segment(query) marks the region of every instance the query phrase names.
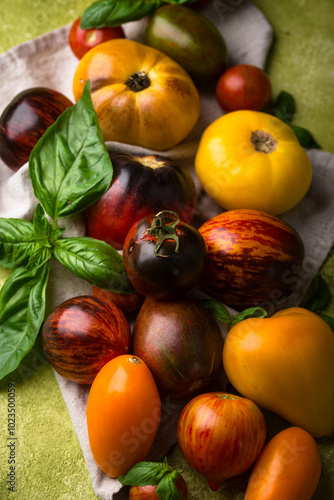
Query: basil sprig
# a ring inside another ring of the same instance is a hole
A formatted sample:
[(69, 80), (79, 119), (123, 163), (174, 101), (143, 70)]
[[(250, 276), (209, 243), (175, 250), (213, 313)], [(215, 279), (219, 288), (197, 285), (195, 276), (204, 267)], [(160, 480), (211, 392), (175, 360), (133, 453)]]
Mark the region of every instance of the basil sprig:
[(262, 308), (258, 306), (251, 307), (244, 310), (238, 313), (234, 316), (230, 314), (224, 304), (219, 301), (212, 299), (198, 299), (199, 303), (204, 307), (210, 311), (219, 321), (231, 327), (236, 324), (245, 319), (258, 317), (259, 318), (263, 318), (267, 316), (267, 312)]
[(29, 172), (34, 192), (39, 201), (36, 207), (32, 223), (22, 219), (0, 218), (0, 265), (14, 269), (0, 291), (0, 379), (15, 369), (33, 346), (43, 321), (45, 312), (45, 292), (49, 275), (49, 260), (54, 258), (79, 277), (99, 287), (120, 293), (130, 293), (134, 290), (127, 276), (121, 255), (112, 247), (104, 242), (86, 237), (62, 237), (65, 228), (58, 227), (58, 218), (76, 214), (89, 206), (100, 198), (108, 189), (112, 180), (113, 170), (109, 155), (104, 142), (90, 95), (89, 81), (85, 87), (82, 97), (76, 104), (66, 110), (46, 132), (33, 149), (29, 161)]
[(296, 107), (294, 97), (289, 93), (285, 91), (281, 91), (276, 100), (273, 110), (273, 114), (291, 127), (291, 128), (295, 133), (299, 142), (303, 147), (308, 148), (313, 148), (318, 149), (321, 147), (316, 141), (311, 133), (306, 129), (302, 127), (296, 125), (292, 125), (291, 123), (294, 117), (296, 111)]
[(176, 487), (176, 482), (179, 477), (179, 472), (171, 468), (168, 464), (166, 457), (163, 463), (159, 462), (150, 462), (146, 461), (140, 462), (133, 466), (127, 474), (118, 478), (118, 479), (122, 484), (130, 486), (135, 486), (158, 485), (156, 492), (159, 499), (164, 500), (183, 500), (183, 494)]
[(82, 13), (80, 25), (82, 29), (86, 29), (118, 26), (127, 22), (140, 20), (142, 18), (151, 14), (159, 7), (166, 4), (174, 4), (179, 5), (196, 2), (193, 0), (131, 0), (98, 0), (93, 3)]

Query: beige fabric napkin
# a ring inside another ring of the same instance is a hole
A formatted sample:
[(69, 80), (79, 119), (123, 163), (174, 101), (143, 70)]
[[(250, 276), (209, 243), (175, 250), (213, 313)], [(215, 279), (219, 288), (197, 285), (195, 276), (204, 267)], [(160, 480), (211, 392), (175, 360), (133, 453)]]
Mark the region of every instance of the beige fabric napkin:
[[(0, 97), (0, 112), (19, 91), (34, 86), (44, 86), (56, 89), (72, 99), (72, 77), (78, 62), (71, 52), (67, 43), (69, 25), (60, 29), (21, 45), (0, 56), (0, 83), (2, 91)], [(300, 205), (283, 216), (300, 234), (303, 239), (306, 251), (301, 284), (293, 296), (286, 302), (272, 305), (278, 307), (297, 305), (332, 247), (334, 240), (334, 155), (313, 150), (308, 152), (313, 168), (314, 176), (310, 190)], [(248, 63), (263, 67), (272, 41), (272, 29), (260, 11), (247, 1), (238, 0), (233, 2), (217, 0), (201, 11), (221, 30), (228, 46), (231, 64)], [(127, 495), (119, 482), (108, 478), (96, 465), (89, 448), (85, 412), (89, 388), (71, 383), (55, 374), (81, 445), (96, 493), (102, 499), (126, 499)], [(0, 161), (0, 216), (31, 219), (37, 202), (33, 195), (27, 165), (15, 174)], [(198, 140), (205, 127), (222, 114), (212, 91), (201, 92), (201, 115), (196, 127), (184, 142), (164, 154), (174, 158), (191, 171), (200, 192), (200, 187), (195, 175), (193, 165)], [(47, 315), (62, 301), (73, 296), (91, 293), (91, 286), (73, 275), (57, 263), (53, 262), (47, 294)], [(162, 421), (149, 458), (159, 461), (176, 441), (176, 424), (184, 401), (177, 402), (166, 399), (162, 401)], [(205, 195), (200, 200), (196, 217), (198, 222), (216, 215), (222, 210)], [(64, 220), (68, 236), (83, 235), (86, 231), (81, 215)], [(127, 37), (141, 41), (145, 20), (139, 22), (129, 23), (124, 26)], [(108, 146), (111, 150), (134, 152), (148, 152), (141, 148), (109, 142)], [(222, 335), (226, 333), (222, 326)]]

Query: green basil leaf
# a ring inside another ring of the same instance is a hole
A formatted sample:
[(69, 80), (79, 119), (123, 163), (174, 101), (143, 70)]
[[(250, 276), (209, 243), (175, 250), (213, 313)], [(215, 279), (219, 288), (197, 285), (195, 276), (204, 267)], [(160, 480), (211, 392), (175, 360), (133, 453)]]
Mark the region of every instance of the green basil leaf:
[(158, 462), (153, 462), (143, 461), (134, 465), (127, 474), (118, 478), (121, 483), (125, 485), (134, 486), (157, 485), (160, 481), (164, 475), (169, 474), (172, 470), (168, 465), (166, 461), (164, 463)]
[(119, 293), (132, 293), (134, 290), (130, 282), (125, 269), (122, 256), (113, 247), (102, 241), (87, 237), (72, 237), (57, 240), (54, 245), (54, 257), (65, 267), (71, 271), (77, 276), (89, 282), (98, 287)]
[(32, 223), (23, 219), (5, 218), (0, 218), (0, 265), (13, 269), (14, 268), (21, 265), (25, 265), (29, 260), (30, 254), (34, 246), (34, 228)]
[(21, 360), (30, 350), (34, 344), (44, 318), (45, 308), (45, 292), (49, 274), (49, 264), (47, 263), (42, 267), (29, 271), (21, 267), (16, 268), (7, 279), (0, 292), (0, 378), (2, 378), (17, 368)]
[(257, 306), (255, 307), (249, 308), (242, 311), (235, 316), (232, 321), (232, 325), (234, 325), (239, 322), (245, 319), (252, 318), (250, 317), (257, 318), (263, 318), (267, 316), (267, 312), (262, 308)]
[(160, 500), (182, 500), (183, 496), (182, 492), (178, 491), (176, 487), (176, 482), (180, 474), (175, 470), (163, 476), (158, 485), (156, 492), (157, 495)]
[(75, 214), (80, 212), (96, 201), (106, 192), (110, 185), (112, 177), (112, 166), (92, 102), (90, 92), (90, 85), (88, 80), (80, 100), (70, 108), (66, 109), (54, 124), (50, 126), (35, 146), (30, 156), (29, 163), (29, 171), (35, 195), (39, 200), (45, 211), (54, 221), (59, 217)]
[(320, 149), (321, 147), (316, 141), (311, 133), (306, 129), (302, 127), (294, 125), (290, 125), (292, 130), (293, 130), (296, 135), (299, 142), (304, 148), (307, 148)]
[(52, 254), (52, 248), (42, 243), (36, 242), (34, 246), (30, 255), (28, 265), (27, 263), (26, 270), (29, 271), (35, 269), (36, 269), (42, 266), (51, 258)]
[(91, 4), (82, 14), (80, 26), (84, 29), (107, 27), (112, 27), (120, 25), (127, 22), (138, 20), (153, 13), (158, 7), (164, 3), (162, 0), (98, 0)]
[(52, 227), (46, 218), (44, 210), (42, 206), (39, 203), (36, 207), (33, 220), (34, 236), (34, 240), (47, 240), (51, 236), (52, 232)]
[(278, 96), (275, 103), (273, 111), (274, 115), (280, 119), (285, 123), (290, 124), (294, 116), (296, 110), (295, 107), (295, 101), (293, 96), (289, 93), (283, 90)]
[(228, 325), (231, 324), (231, 323), (233, 319), (225, 306), (220, 302), (215, 300), (210, 300), (212, 299), (206, 300), (201, 299), (197, 301), (204, 307), (212, 312), (217, 319), (223, 323)]
[(334, 318), (326, 314), (322, 313), (318, 313), (319, 316), (330, 326), (334, 333)]

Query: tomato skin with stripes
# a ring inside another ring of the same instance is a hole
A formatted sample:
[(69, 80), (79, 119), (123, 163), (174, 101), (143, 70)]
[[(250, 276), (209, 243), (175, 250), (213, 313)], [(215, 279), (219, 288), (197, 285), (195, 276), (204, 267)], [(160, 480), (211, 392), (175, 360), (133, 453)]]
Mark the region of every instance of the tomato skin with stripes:
[(129, 323), (122, 311), (114, 304), (105, 299), (86, 295), (71, 298), (60, 304), (47, 318), (42, 329), (42, 339), (44, 351), (53, 367), (60, 375), (67, 379), (80, 384), (91, 384), (101, 368), (114, 357), (125, 354), (129, 351), (131, 339), (131, 331)]
[(192, 399), (184, 408), (180, 416), (178, 424), (178, 443), (183, 457), (192, 468), (206, 479), (211, 490), (216, 491), (225, 480), (236, 476), (247, 470), (255, 461), (259, 455), (264, 445), (266, 434), (266, 425), (264, 417), (259, 408), (251, 400), (231, 394), (222, 392), (212, 392), (199, 395)]
[(295, 229), (281, 219), (261, 211), (242, 209), (237, 209), (224, 212), (205, 222), (199, 229), (207, 245), (208, 255), (204, 271), (200, 283), (202, 289), (212, 296), (226, 304), (239, 310), (246, 307), (259, 306), (264, 307), (288, 297), (298, 286), (304, 255), (304, 245), (302, 239)]

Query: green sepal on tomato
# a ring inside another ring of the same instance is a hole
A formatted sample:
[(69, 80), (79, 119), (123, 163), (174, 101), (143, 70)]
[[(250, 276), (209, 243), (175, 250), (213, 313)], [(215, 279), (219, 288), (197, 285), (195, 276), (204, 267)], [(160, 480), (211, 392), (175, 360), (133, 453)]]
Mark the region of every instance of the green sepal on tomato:
[(123, 256), (125, 268), (129, 279), (136, 290), (144, 295), (164, 300), (180, 296), (188, 291), (198, 283), (202, 273), (207, 253), (205, 241), (197, 229), (179, 219), (176, 213), (166, 210), (154, 215), (144, 217), (134, 224), (128, 233), (123, 246)]

